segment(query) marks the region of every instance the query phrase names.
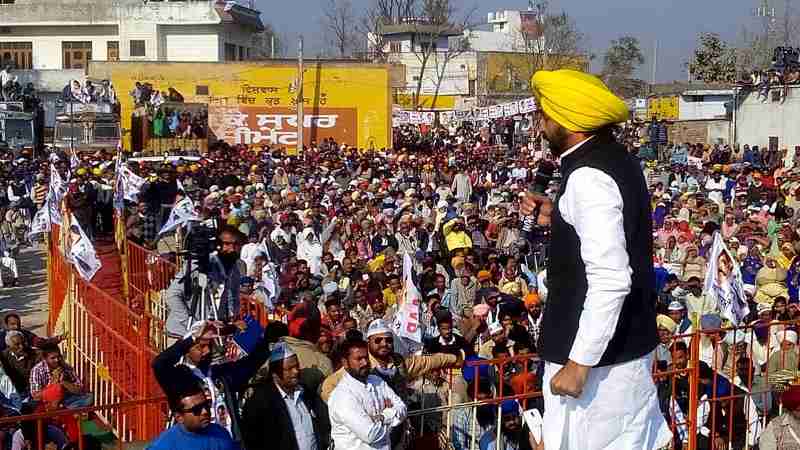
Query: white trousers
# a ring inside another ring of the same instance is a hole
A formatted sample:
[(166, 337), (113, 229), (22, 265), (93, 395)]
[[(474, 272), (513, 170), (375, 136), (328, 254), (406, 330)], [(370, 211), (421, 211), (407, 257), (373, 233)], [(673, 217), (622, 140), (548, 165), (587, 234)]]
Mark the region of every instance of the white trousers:
[(546, 450), (655, 450), (669, 445), (672, 434), (666, 421), (660, 411), (656, 388), (651, 375), (653, 357), (652, 353), (638, 359), (616, 365), (591, 369), (586, 384), (580, 397), (576, 399), (566, 396), (554, 396), (550, 390), (550, 381), (562, 365), (546, 362), (543, 383), (545, 408), (543, 432)]
[[(8, 256), (0, 257), (0, 265), (9, 269), (12, 274), (14, 279), (18, 279), (18, 271), (16, 261), (14, 258)], [(4, 287), (4, 283), (2, 277), (2, 270), (0, 270), (0, 287)]]

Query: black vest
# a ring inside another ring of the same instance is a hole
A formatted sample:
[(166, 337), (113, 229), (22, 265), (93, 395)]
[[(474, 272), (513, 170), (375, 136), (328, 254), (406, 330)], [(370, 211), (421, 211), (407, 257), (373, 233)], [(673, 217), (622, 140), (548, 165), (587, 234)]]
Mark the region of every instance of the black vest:
[[(632, 272), (631, 292), (626, 296), (614, 334), (597, 367), (611, 365), (636, 359), (652, 351), (658, 343), (655, 306), (652, 236), (652, 222), (649, 193), (641, 170), (637, 161), (627, 153), (624, 147), (610, 140), (597, 136), (561, 160), (562, 181), (556, 204), (563, 194), (571, 173), (581, 167), (595, 168), (610, 176), (617, 184), (624, 202), (623, 217), (626, 247)], [(565, 221), (556, 206), (551, 217), (551, 245), (547, 275), (548, 298), (542, 321), (542, 356), (544, 360), (561, 364), (566, 363), (578, 330), (579, 321), (587, 291), (586, 270), (580, 254), (580, 239), (574, 228)]]

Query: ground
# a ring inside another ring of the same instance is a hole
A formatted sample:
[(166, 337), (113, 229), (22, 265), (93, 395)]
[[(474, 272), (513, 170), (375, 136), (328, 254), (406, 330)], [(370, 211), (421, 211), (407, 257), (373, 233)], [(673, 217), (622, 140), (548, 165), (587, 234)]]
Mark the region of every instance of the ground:
[[(22, 318), (23, 325), (28, 329), (39, 335), (46, 335), (48, 315), (49, 310), (47, 292), (46, 257), (44, 249), (37, 244), (33, 247), (22, 249), (17, 259), (19, 278), (19, 285), (14, 288), (8, 287), (0, 288), (0, 316), (12, 311), (18, 312)], [(3, 279), (7, 286), (10, 281), (11, 277), (7, 270), (3, 270)]]

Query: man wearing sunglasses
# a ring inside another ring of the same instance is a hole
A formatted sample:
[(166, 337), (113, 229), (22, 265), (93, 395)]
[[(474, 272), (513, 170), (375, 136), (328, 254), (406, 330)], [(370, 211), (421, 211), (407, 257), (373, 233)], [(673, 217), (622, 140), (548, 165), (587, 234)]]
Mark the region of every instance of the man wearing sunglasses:
[(202, 386), (191, 378), (187, 378), (186, 384), (173, 390), (168, 398), (170, 408), (175, 418), (175, 424), (158, 437), (149, 448), (153, 450), (164, 450), (182, 448), (196, 450), (238, 450), (239, 446), (233, 441), (226, 429), (219, 425), (211, 422), (211, 411), (213, 407), (211, 400), (207, 397)]

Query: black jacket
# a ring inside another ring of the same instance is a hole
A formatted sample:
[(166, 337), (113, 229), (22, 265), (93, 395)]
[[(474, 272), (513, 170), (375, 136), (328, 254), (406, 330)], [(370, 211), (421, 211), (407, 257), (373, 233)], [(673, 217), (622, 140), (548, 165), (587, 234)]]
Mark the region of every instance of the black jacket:
[[(644, 177), (638, 163), (622, 146), (603, 136), (599, 136), (561, 159), (561, 191), (557, 197), (551, 218), (551, 238), (548, 268), (548, 297), (557, 301), (549, 302), (542, 318), (542, 359), (565, 365), (578, 330), (580, 317), (588, 289), (586, 269), (581, 254), (581, 240), (576, 231), (561, 215), (558, 205), (573, 172), (581, 167), (589, 167), (603, 172), (613, 180), (619, 189), (623, 202), (622, 212), (625, 243), (631, 269), (631, 289), (624, 301), (613, 336), (597, 366), (605, 366), (630, 361), (650, 353), (658, 343), (655, 306), (652, 237), (652, 224), (650, 197)], [(584, 186), (589, 191), (592, 186)]]
[[(278, 389), (273, 381), (267, 381), (256, 386), (252, 395), (245, 404), (242, 412), (241, 425), (244, 447), (248, 450), (298, 450), (294, 427), (286, 405)], [(302, 399), (312, 416), (312, 422), (319, 450), (328, 449), (331, 429), (327, 407), (315, 391), (303, 390)]]

